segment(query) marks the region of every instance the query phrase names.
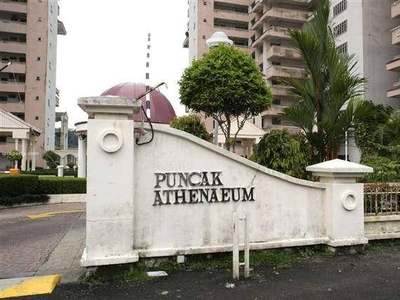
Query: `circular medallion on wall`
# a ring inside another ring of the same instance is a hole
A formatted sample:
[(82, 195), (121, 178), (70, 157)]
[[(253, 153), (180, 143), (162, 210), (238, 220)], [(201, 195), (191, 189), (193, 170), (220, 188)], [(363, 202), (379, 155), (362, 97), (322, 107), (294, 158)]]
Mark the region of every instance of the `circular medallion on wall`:
[(119, 151), (122, 146), (123, 142), (123, 137), (120, 131), (119, 131), (115, 129), (107, 129), (102, 132), (102, 133), (99, 138), (99, 142), (100, 146), (105, 152), (109, 153), (113, 153)]
[(357, 199), (355, 195), (351, 192), (347, 192), (343, 195), (342, 200), (342, 205), (346, 210), (351, 211), (355, 209), (356, 209), (357, 205)]

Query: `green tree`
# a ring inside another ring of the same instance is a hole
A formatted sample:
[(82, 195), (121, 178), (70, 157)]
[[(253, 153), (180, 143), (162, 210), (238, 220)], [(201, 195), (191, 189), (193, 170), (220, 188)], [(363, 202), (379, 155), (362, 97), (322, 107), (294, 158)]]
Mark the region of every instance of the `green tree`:
[(175, 118), (169, 123), (170, 127), (181, 130), (196, 136), (204, 140), (209, 141), (210, 141), (210, 135), (207, 131), (203, 122), (201, 122), (201, 118), (197, 115), (191, 114), (192, 115), (183, 116)]
[(295, 47), (303, 58), (308, 75), (305, 80), (290, 78), (282, 81), (290, 86), (290, 91), (295, 95), (299, 96), (300, 100), (296, 106), (284, 108), (282, 115), (286, 119), (303, 130), (312, 150), (312, 158), (314, 163), (337, 158), (341, 143), (345, 137), (345, 133), (359, 117), (363, 117), (372, 113), (371, 106), (368, 102), (360, 98), (363, 91), (363, 86), (366, 80), (357, 75), (356, 62), (353, 55), (338, 52), (335, 43), (334, 35), (329, 17), (330, 11), (330, 1), (322, 0), (317, 7), (312, 20), (299, 30), (288, 30), (289, 34), (293, 41)]
[(361, 163), (371, 167), (374, 169), (374, 173), (367, 174), (360, 178), (359, 182), (400, 182), (400, 161), (393, 160), (387, 157), (372, 155), (361, 159)]
[(57, 167), (60, 163), (60, 159), (59, 155), (58, 155), (54, 152), (50, 150), (45, 152), (44, 153), (42, 157), (45, 160), (48, 167), (53, 169)]
[(17, 150), (13, 150), (9, 152), (6, 157), (7, 157), (8, 160), (12, 162), (21, 160), (23, 157), (21, 153)]
[(362, 153), (362, 158), (365, 159), (371, 156), (380, 156), (389, 158), (400, 162), (400, 109), (393, 109), (391, 106), (375, 105), (376, 114), (360, 120), (356, 123), (355, 129), (355, 135), (357, 144), (360, 148)]
[[(214, 47), (201, 59), (194, 61), (190, 67), (185, 70), (179, 83), (180, 89), (181, 103), (196, 112), (204, 112), (206, 116), (211, 116), (216, 120), (226, 139), (226, 149), (230, 151), (231, 145), (235, 144), (237, 135), (244, 125), (247, 120), (265, 110), (271, 105), (272, 99), (271, 93), (263, 78), (259, 69), (250, 55), (231, 46), (222, 44)], [(231, 139), (231, 121), (236, 120), (238, 130)]]
[(249, 159), (266, 167), (297, 178), (306, 179), (310, 179), (310, 175), (308, 175), (305, 169), (310, 163), (310, 153), (309, 155), (310, 148), (303, 134), (291, 134), (285, 130), (272, 130), (263, 136), (259, 143), (253, 146), (253, 154)]

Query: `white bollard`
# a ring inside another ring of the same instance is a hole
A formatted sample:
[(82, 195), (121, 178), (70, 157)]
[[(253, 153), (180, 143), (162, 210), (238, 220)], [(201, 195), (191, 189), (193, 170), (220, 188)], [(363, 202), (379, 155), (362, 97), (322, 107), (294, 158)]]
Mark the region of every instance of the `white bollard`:
[[(246, 215), (240, 217), (236, 211), (233, 215), (232, 229), (233, 237), (233, 260), (232, 265), (233, 279), (240, 279), (240, 266), (244, 266), (244, 277), (246, 280), (249, 276), (249, 266), (250, 250), (248, 230), (248, 219)], [(244, 261), (242, 264), (239, 260), (239, 252), (241, 246), (239, 242), (240, 238), (239, 237), (239, 221), (244, 221)]]
[(59, 177), (63, 177), (64, 172), (62, 171), (64, 171), (64, 167), (63, 165), (59, 165), (58, 167), (57, 165), (57, 171), (58, 169), (57, 176)]

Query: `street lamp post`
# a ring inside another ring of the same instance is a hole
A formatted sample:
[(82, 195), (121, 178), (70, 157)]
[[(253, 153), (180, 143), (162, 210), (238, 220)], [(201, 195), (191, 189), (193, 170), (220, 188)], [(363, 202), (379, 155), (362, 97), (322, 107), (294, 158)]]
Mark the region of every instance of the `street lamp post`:
[[(232, 45), (233, 41), (229, 39), (225, 33), (218, 31), (213, 34), (210, 38), (206, 40), (206, 44), (209, 49), (210, 49), (217, 46), (221, 44), (225, 44)], [(214, 117), (213, 123), (214, 121), (213, 139), (213, 143), (217, 145), (218, 145), (218, 126), (219, 126), (217, 121)]]

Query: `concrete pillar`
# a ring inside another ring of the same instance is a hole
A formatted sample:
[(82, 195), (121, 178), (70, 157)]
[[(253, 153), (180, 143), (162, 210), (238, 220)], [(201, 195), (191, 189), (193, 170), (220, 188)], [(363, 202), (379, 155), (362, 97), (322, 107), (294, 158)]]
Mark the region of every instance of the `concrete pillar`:
[(80, 122), (75, 124), (76, 129), (74, 133), (78, 135), (78, 177), (82, 178), (86, 178), (87, 170), (87, 122)]
[(36, 149), (36, 141), (33, 141), (32, 144), (32, 171), (35, 171), (36, 169), (36, 154), (37, 156)]
[(357, 245), (361, 244), (365, 244), (369, 241), (364, 237), (364, 192), (362, 183), (356, 183), (356, 179), (364, 174), (373, 172), (373, 168), (350, 162), (337, 159), (306, 167), (306, 170), (312, 172), (314, 176), (320, 176), (320, 182), (327, 184), (326, 193), (326, 224), (327, 234), (330, 240), (327, 244), (333, 247)]
[(22, 139), (22, 151), (21, 149), (22, 157), (21, 170), (24, 171), (28, 170), (27, 169), (27, 152), (28, 154), (27, 147), (27, 139)]
[(90, 115), (87, 125), (87, 185), (86, 246), (81, 262), (82, 266), (94, 266), (127, 263), (138, 261), (138, 255), (133, 248), (134, 203), (133, 199), (134, 191), (134, 122), (127, 117), (133, 113), (138, 113), (141, 106), (140, 102), (129, 99), (110, 97), (91, 97), (78, 99), (78, 105)]
[[(15, 141), (15, 150), (17, 150), (18, 152), (19, 141), (20, 140), (16, 138)], [(14, 163), (14, 169), (18, 169), (18, 162), (17, 159)]]
[(86, 178), (87, 158), (86, 154), (87, 150), (87, 137), (84, 135), (80, 135), (78, 141), (78, 177)]

